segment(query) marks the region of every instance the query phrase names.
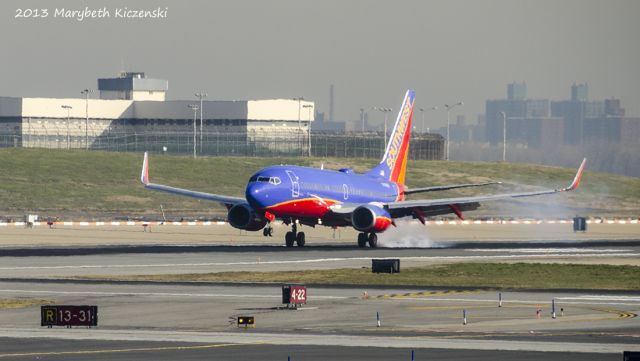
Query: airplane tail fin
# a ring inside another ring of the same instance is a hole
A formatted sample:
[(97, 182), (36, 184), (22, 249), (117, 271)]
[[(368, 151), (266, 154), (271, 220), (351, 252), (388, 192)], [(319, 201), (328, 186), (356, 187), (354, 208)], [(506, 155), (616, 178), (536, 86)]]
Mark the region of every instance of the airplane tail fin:
[(400, 184), (404, 184), (408, 153), (411, 126), (415, 97), (415, 92), (412, 90), (407, 90), (406, 94), (387, 144), (384, 155), (379, 165), (370, 170), (367, 174), (373, 177), (381, 177)]

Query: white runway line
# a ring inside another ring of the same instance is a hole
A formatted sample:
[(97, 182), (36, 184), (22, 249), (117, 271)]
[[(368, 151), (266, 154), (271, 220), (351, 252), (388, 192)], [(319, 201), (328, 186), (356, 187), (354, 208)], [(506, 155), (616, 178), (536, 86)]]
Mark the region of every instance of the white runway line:
[(0, 270), (11, 271), (20, 270), (75, 269), (141, 268), (154, 268), (197, 267), (228, 266), (255, 265), (311, 264), (314, 263), (337, 262), (354, 261), (371, 261), (372, 258), (381, 259), (398, 259), (406, 261), (436, 261), (459, 260), (477, 260), (537, 258), (561, 258), (584, 257), (598, 258), (607, 257), (640, 257), (639, 253), (630, 253), (607, 253), (603, 254), (595, 253), (582, 253), (574, 254), (570, 253), (562, 254), (537, 254), (515, 255), (470, 256), (438, 256), (430, 257), (426, 256), (406, 257), (362, 257), (307, 259), (297, 260), (252, 261), (232, 262), (183, 263), (134, 264), (73, 265), (53, 266), (24, 266), (0, 267)]
[(630, 250), (620, 249), (606, 249), (584, 248), (535, 248), (513, 249), (495, 248), (497, 249), (467, 249), (464, 251), (471, 252), (494, 252), (517, 253), (599, 253), (615, 253), (630, 252)]
[[(621, 302), (609, 300), (599, 300), (595, 299), (591, 300), (578, 301), (579, 297), (555, 297), (556, 302), (565, 305), (596, 305), (601, 306), (605, 305), (626, 306), (640, 306), (640, 300), (626, 300), (626, 302)], [(436, 302), (473, 302), (497, 304), (497, 299), (453, 298), (442, 298), (435, 296), (431, 296), (427, 297), (411, 297), (391, 298), (387, 300), (400, 301), (410, 300), (413, 301)], [(551, 298), (544, 300), (527, 300), (507, 299), (503, 299), (503, 305), (510, 304), (527, 304), (551, 305)], [(571, 301), (575, 299), (576, 301)]]
[[(112, 292), (90, 291), (65, 291), (43, 290), (32, 290), (10, 289), (0, 289), (0, 293), (38, 294), (59, 295), (72, 295), (76, 296), (80, 295), (85, 296), (125, 296), (123, 297), (138, 296), (167, 297), (191, 297), (228, 298), (269, 298), (282, 299), (282, 295), (246, 294), (224, 294), (202, 293), (177, 293), (155, 292)], [(350, 298), (345, 296), (325, 296), (313, 295), (312, 298), (317, 299), (345, 299)]]
[(610, 295), (581, 295), (583, 296), (565, 297), (558, 297), (557, 300), (574, 300), (595, 301), (615, 301), (636, 302), (640, 302), (640, 296), (632, 296)]

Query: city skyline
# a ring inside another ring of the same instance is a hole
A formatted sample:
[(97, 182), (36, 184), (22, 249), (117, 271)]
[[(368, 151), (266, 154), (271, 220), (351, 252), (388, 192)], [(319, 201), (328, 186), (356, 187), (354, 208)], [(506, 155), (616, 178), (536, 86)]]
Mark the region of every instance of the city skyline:
[[(329, 115), (329, 86), (335, 84), (335, 118), (339, 120), (358, 120), (361, 108), (392, 107), (406, 88), (416, 89), (416, 106), (424, 108), (462, 101), (466, 104), (455, 111), (472, 122), (483, 112), (485, 100), (504, 98), (506, 83), (526, 81), (529, 98), (568, 99), (572, 83), (589, 83), (589, 99), (619, 98), (630, 116), (638, 115), (640, 108), (640, 73), (635, 69), (640, 60), (640, 50), (633, 38), (640, 30), (633, 17), (640, 12), (640, 3), (632, 1), (481, 1), (401, 1), (397, 2), (337, 1), (193, 1), (186, 4), (176, 1), (96, 2), (63, 0), (29, 2), (31, 8), (93, 9), (123, 7), (146, 9), (168, 8), (166, 19), (56, 19), (15, 19), (16, 9), (25, 9), (24, 3), (12, 0), (0, 5), (5, 21), (0, 23), (0, 30), (9, 35), (3, 47), (0, 96), (80, 97), (81, 89), (96, 88), (96, 78), (113, 76), (122, 70), (146, 72), (150, 77), (169, 80), (168, 99), (194, 99), (193, 92), (204, 90), (212, 100), (304, 97), (316, 102), (318, 110)], [(446, 111), (437, 111), (426, 115), (431, 128), (446, 123)], [(372, 113), (368, 116), (372, 123), (380, 123), (384, 115)]]

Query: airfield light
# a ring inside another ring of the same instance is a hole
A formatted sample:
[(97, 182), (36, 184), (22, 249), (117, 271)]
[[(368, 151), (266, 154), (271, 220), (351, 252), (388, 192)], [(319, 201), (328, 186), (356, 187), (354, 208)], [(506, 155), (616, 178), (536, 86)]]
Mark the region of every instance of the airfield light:
[(300, 133), (302, 132), (301, 127), (301, 101), (305, 99), (304, 98), (303, 96), (298, 96), (300, 97), (295, 97), (291, 99), (293, 100), (297, 100), (298, 102), (298, 144), (302, 150), (302, 148), (300, 138)]
[(308, 128), (308, 156), (311, 157), (311, 110), (312, 112), (313, 105), (309, 104), (306, 104), (301, 107), (306, 108), (308, 108), (308, 119), (309, 123)]
[(386, 151), (387, 143), (387, 131), (388, 113), (390, 112), (394, 109), (391, 108), (383, 107), (374, 107), (373, 109), (381, 112), (384, 113), (384, 148)]
[(195, 93), (195, 96), (199, 98), (200, 100), (200, 153), (202, 153), (203, 135), (203, 98), (207, 97), (208, 95), (207, 93), (200, 91), (202, 92)]
[(421, 129), (422, 133), (425, 133), (425, 111), (428, 110), (436, 110), (439, 108), (436, 106), (431, 107), (426, 109), (422, 108), (419, 108), (419, 110), (422, 114), (422, 127)]
[(449, 156), (449, 152), (450, 146), (449, 148), (450, 142), (450, 111), (457, 106), (460, 106), (464, 104), (462, 101), (460, 101), (452, 105), (445, 104), (444, 107), (446, 108), (447, 112), (447, 131), (446, 152), (446, 158), (447, 162), (450, 158)]
[(66, 124), (67, 132), (67, 149), (70, 149), (70, 138), (69, 127), (70, 111), (72, 108), (72, 106), (67, 105), (63, 105), (60, 107), (67, 110), (67, 120)]
[(194, 113), (193, 124), (193, 157), (196, 158), (196, 118), (199, 107), (197, 104), (189, 104), (188, 107), (192, 109)]
[(502, 161), (505, 162), (506, 162), (506, 113), (504, 112), (500, 112), (501, 116), (502, 114), (503, 122), (503, 150)]
[(93, 90), (88, 88), (83, 90), (80, 93), (85, 95), (85, 149), (87, 150), (89, 149), (88, 134), (88, 97), (90, 93), (93, 93)]

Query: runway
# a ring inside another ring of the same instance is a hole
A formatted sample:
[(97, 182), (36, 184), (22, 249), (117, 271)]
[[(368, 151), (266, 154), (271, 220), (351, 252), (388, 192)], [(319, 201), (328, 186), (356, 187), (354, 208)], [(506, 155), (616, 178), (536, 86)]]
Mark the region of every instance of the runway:
[[(640, 242), (628, 228), (623, 228), (623, 236), (606, 238), (583, 236), (508, 240), (508, 234), (493, 234), (494, 240), (456, 239), (429, 243), (423, 248), (398, 248), (360, 249), (342, 240), (319, 240), (304, 248), (286, 249), (277, 240), (266, 238), (256, 242), (224, 241), (223, 237), (206, 243), (198, 240), (202, 234), (186, 232), (172, 242), (151, 242), (150, 234), (141, 232), (109, 232), (110, 239), (90, 239), (80, 244), (69, 245), (62, 241), (40, 242), (48, 230), (18, 245), (6, 241), (0, 252), (0, 300), (31, 300), (37, 304), (19, 308), (0, 308), (0, 359), (157, 359), (248, 358), (273, 360), (292, 359), (319, 360), (331, 355), (338, 359), (410, 359), (410, 350), (415, 350), (417, 359), (494, 359), (498, 358), (584, 360), (619, 359), (623, 350), (639, 350), (640, 292), (502, 292), (503, 306), (498, 308), (497, 291), (466, 289), (375, 287), (309, 287), (309, 303), (297, 311), (282, 308), (280, 285), (223, 285), (219, 284), (84, 282), (66, 280), (75, 276), (241, 271), (264, 271), (371, 267), (371, 258), (401, 258), (402, 267), (473, 261), (508, 262), (549, 262), (639, 264)], [(48, 329), (39, 327), (39, 303), (90, 304), (99, 306), (99, 327), (92, 329)], [(238, 329), (233, 321), (240, 315), (254, 315), (258, 326), (254, 329)], [(559, 310), (557, 319), (551, 318), (551, 299)], [(130, 238), (143, 240), (125, 245), (121, 240)], [(462, 325), (462, 309), (467, 313), (468, 325)], [(381, 316), (381, 327), (376, 326), (376, 313)], [(58, 229), (48, 234), (59, 238)]]
[(373, 250), (341, 245), (311, 246), (290, 249), (280, 246), (153, 246), (125, 247), (97, 246), (86, 248), (3, 248), (0, 258), (0, 271), (3, 278), (49, 278), (106, 275), (167, 274), (242, 271), (287, 271), (370, 267), (372, 258), (399, 258), (403, 267), (421, 266), (459, 262), (506, 262), (521, 261), (625, 264), (640, 265), (640, 241), (601, 241), (588, 243), (584, 246), (579, 242), (553, 243), (532, 241), (525, 244), (503, 242), (492, 244), (461, 242), (450, 242), (437, 248), (383, 249)]

